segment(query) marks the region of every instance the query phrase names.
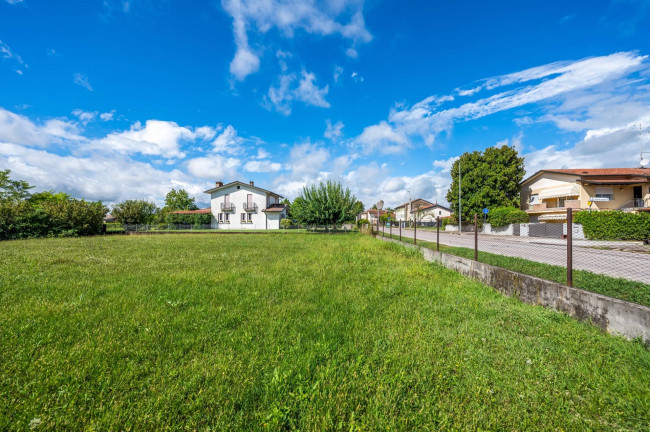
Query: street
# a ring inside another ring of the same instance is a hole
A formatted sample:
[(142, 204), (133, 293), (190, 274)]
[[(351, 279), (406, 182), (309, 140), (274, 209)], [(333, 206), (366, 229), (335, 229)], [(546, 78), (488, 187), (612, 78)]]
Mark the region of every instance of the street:
[[(648, 247), (637, 247), (637, 251), (609, 250), (603, 247), (618, 247), (630, 243), (580, 240), (575, 240), (573, 247), (573, 268), (625, 279), (637, 281), (650, 284), (650, 255)], [(566, 267), (567, 261), (567, 251), (566, 240), (529, 237), (518, 237), (478, 234), (478, 250), (495, 254), (522, 258), (538, 262)], [(440, 244), (474, 249), (474, 233), (459, 234), (440, 231)], [(423, 240), (436, 243), (436, 231), (417, 229), (417, 240)], [(402, 229), (402, 237), (413, 238), (413, 229)], [(392, 232), (395, 235), (399, 233), (399, 228), (393, 227)]]

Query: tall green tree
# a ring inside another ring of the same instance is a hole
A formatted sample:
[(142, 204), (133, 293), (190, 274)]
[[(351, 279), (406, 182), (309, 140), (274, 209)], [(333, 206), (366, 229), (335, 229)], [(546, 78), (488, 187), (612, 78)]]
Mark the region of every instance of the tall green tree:
[(491, 147), (482, 152), (477, 151), (463, 154), (453, 165), (451, 171), (451, 184), (446, 197), (457, 218), (458, 212), (458, 194), (459, 190), (458, 175), (460, 164), (461, 176), (461, 189), (462, 219), (466, 221), (473, 220), (475, 212), (481, 215), (483, 208), (510, 207), (519, 207), (520, 190), (519, 185), (525, 173), (524, 168), (524, 160), (513, 147), (503, 146), (499, 148)]
[(30, 196), (29, 190), (33, 188), (25, 180), (12, 180), (10, 177), (11, 170), (0, 170), (0, 201), (20, 201), (29, 198)]
[(195, 202), (195, 198), (189, 196), (188, 192), (183, 189), (175, 190), (177, 189), (173, 189), (167, 193), (165, 200), (165, 207), (171, 211), (184, 210), (197, 210), (198, 208)]
[(147, 224), (151, 223), (155, 220), (158, 209), (154, 203), (143, 200), (127, 200), (113, 206), (111, 213), (119, 223), (126, 224)]
[(363, 208), (363, 206), (359, 207), (359, 202), (348, 188), (343, 188), (340, 183), (331, 181), (322, 182), (317, 186), (304, 187), (301, 193), (294, 201), (292, 205), (292, 212), (294, 217), (299, 223), (313, 225), (323, 225), (327, 226), (340, 224), (354, 221), (356, 216)]

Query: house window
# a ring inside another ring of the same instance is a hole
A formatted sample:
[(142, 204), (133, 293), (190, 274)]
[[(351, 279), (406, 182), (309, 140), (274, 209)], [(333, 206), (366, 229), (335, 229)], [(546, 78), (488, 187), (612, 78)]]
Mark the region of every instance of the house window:
[(228, 224), (229, 220), (230, 213), (224, 213), (225, 222), (227, 222)]
[(225, 194), (224, 197), (224, 202), (226, 207), (228, 207), (230, 203), (230, 194)]
[(442, 213), (439, 209), (439, 215), (443, 214)]
[(246, 221), (246, 213), (241, 213), (241, 222), (245, 223)]
[(253, 195), (251, 194), (247, 194), (247, 205), (249, 209), (253, 206)]
[(564, 197), (559, 197), (558, 200), (558, 207), (563, 208), (561, 207), (565, 207), (565, 202), (566, 198)]
[(530, 198), (529, 202), (531, 205), (538, 204), (539, 202), (539, 195), (535, 194), (536, 195), (531, 195)]
[(247, 216), (247, 221), (250, 223), (252, 223), (252, 213), (248, 213)]
[(223, 219), (223, 217), (224, 213), (219, 213), (218, 216), (218, 220), (219, 222), (223, 222), (224, 217)]
[(609, 201), (613, 200), (613, 188), (611, 187), (596, 187), (595, 190), (595, 197), (596, 197), (598, 201)]

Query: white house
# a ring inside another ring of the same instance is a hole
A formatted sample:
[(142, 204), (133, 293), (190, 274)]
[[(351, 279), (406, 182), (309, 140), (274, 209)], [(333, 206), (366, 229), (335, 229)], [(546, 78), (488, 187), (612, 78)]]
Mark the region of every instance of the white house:
[(426, 205), (418, 208), (414, 206), (413, 211), (415, 214), (415, 219), (419, 222), (435, 222), (437, 217), (441, 219), (446, 218), (451, 216), (452, 212), (449, 208), (442, 206), (437, 203), (433, 203), (435, 204)]
[(211, 210), (212, 218), (211, 227), (217, 229), (280, 229), (280, 219), (287, 217), (286, 205), (280, 203), (281, 196), (273, 192), (254, 186), (254, 182), (246, 183), (236, 181), (226, 184), (217, 181), (215, 187), (206, 191), (211, 197)]

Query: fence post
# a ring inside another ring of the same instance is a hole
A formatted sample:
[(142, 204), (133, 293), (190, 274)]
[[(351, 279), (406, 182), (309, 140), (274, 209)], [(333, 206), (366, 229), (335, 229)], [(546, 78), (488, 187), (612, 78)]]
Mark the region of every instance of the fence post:
[(567, 285), (572, 288), (572, 260), (573, 256), (572, 245), (572, 222), (573, 218), (572, 212), (572, 208), (568, 208), (567, 211)]
[(401, 226), (402, 224), (400, 220), (399, 225), (399, 239), (400, 243), (402, 241), (401, 236), (402, 238), (401, 231)]
[(475, 239), (474, 252), (474, 260), (478, 262), (478, 239), (477, 220), (477, 215), (475, 212), (474, 223), (474, 235)]
[(414, 218), (414, 245), (418, 244), (417, 243), (416, 236), (417, 238), (417, 222)]
[(440, 227), (440, 216), (436, 217), (437, 236), (436, 243), (436, 251), (439, 251), (439, 245)]
[(392, 237), (392, 222), (389, 222), (390, 224), (389, 233), (391, 239)]

